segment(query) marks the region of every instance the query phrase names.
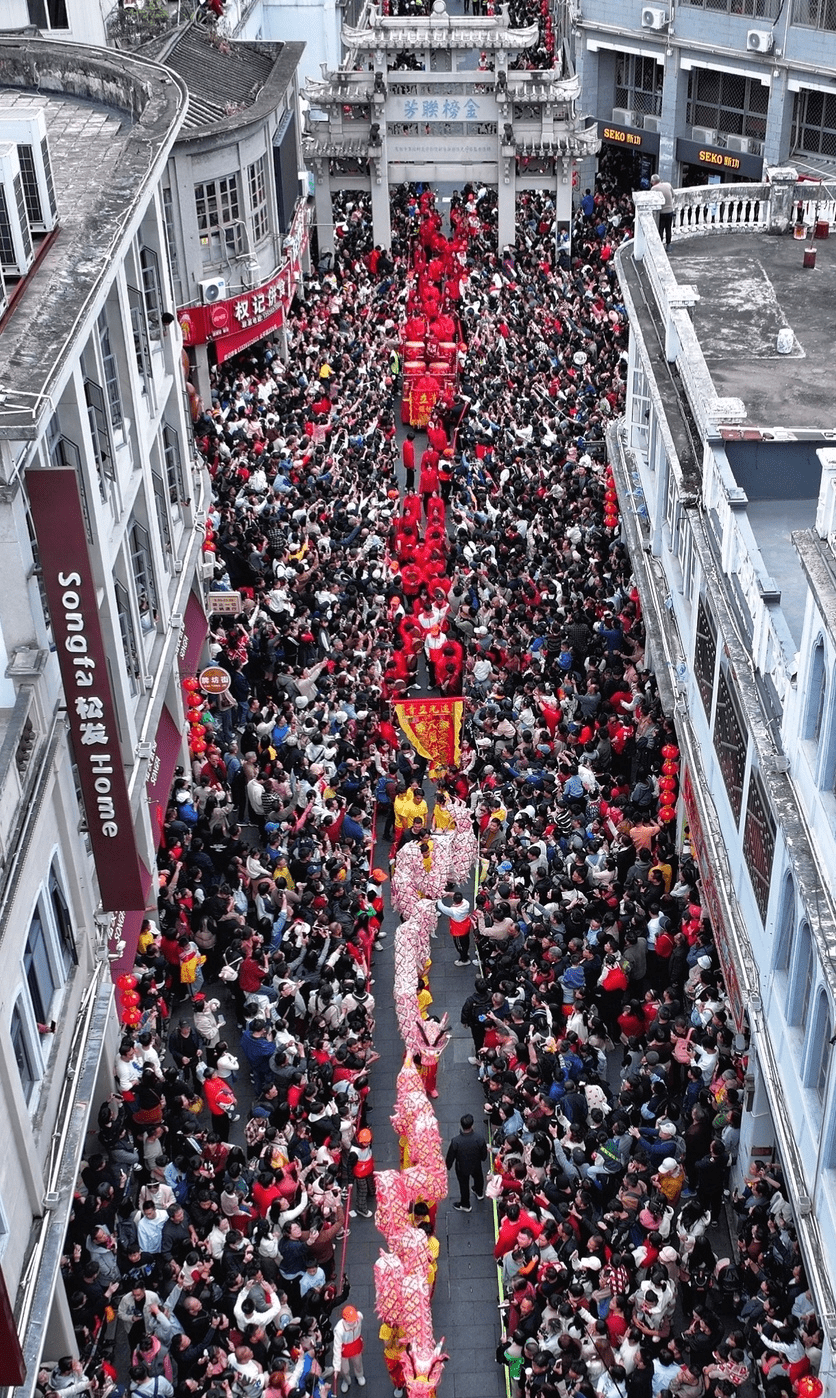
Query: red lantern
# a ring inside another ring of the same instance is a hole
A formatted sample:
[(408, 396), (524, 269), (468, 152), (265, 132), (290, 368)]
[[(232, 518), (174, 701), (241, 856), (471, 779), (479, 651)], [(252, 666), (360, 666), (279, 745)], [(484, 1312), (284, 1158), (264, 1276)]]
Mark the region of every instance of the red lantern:
[(193, 710), (202, 707), (204, 701), (202, 696), (200, 693), (190, 692), (187, 698), (187, 706)]
[(207, 746), (206, 742), (201, 739), (190, 743), (190, 750), (193, 756), (202, 756), (206, 751)]
[(820, 1379), (814, 1375), (810, 1374), (803, 1376), (798, 1382), (796, 1386), (796, 1392), (799, 1398), (819, 1398), (823, 1391), (823, 1385)]
[(117, 987), (120, 991), (130, 991), (134, 989), (137, 983), (137, 977), (127, 972), (122, 972), (116, 981)]
[(141, 1021), (141, 1013), (137, 1008), (132, 1007), (123, 1011), (121, 1015), (121, 1020), (123, 1024), (132, 1027), (137, 1026)]
[(199, 682), (195, 676), (187, 676), (182, 682), (182, 687), (189, 692), (197, 692), (199, 689)]
[(617, 492), (613, 486), (609, 485), (605, 492), (605, 500), (609, 502), (617, 502)]
[(676, 807), (673, 805), (664, 805), (659, 810), (659, 819), (664, 823), (669, 823), (675, 820), (676, 816)]
[(120, 1001), (124, 1009), (134, 1008), (140, 1004), (140, 995), (134, 990), (128, 990), (120, 993)]
[(679, 757), (679, 749), (674, 743), (666, 743), (661, 750), (661, 755), (667, 759), (673, 759)]
[(205, 553), (214, 553), (216, 550), (215, 544), (210, 540), (204, 540), (203, 551)]
[(676, 779), (671, 775), (665, 775), (660, 779), (658, 784), (660, 791), (666, 792), (675, 791), (677, 786)]

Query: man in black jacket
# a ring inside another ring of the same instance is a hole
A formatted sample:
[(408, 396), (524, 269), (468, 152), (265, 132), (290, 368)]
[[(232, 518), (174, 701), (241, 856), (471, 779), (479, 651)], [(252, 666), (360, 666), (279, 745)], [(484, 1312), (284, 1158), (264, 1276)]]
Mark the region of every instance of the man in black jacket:
[(448, 1170), (454, 1167), (460, 1190), (460, 1202), (453, 1205), (456, 1210), (467, 1213), (471, 1211), (470, 1196), (470, 1185), (472, 1180), (474, 1197), (480, 1201), (484, 1196), (484, 1181), (482, 1165), (487, 1158), (487, 1143), (482, 1135), (474, 1131), (474, 1117), (468, 1113), (460, 1118), (461, 1133), (452, 1140), (447, 1150), (446, 1163)]
[(492, 1006), (487, 981), (479, 976), (475, 982), (474, 993), (469, 996), (462, 1007), (461, 1016), (461, 1023), (470, 1029), (475, 1051), (468, 1061), (475, 1065), (478, 1061), (476, 1056), (483, 1046), (487, 1025), (486, 1017)]

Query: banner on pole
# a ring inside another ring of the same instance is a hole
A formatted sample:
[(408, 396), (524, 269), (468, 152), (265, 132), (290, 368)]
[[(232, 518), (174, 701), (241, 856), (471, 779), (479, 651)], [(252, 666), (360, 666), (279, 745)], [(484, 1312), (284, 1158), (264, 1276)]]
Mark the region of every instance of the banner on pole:
[(463, 699), (451, 697), (403, 700), (395, 703), (395, 712), (399, 725), (407, 738), (418, 753), (431, 762), (431, 773), (445, 767), (458, 767), (460, 760), (460, 735), (463, 712)]

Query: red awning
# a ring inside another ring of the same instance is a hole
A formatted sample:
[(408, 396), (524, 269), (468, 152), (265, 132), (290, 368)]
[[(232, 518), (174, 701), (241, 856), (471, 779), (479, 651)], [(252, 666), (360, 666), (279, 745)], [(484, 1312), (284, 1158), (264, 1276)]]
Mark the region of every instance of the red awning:
[(202, 603), (194, 593), (190, 593), (186, 609), (178, 661), (181, 678), (197, 673), (201, 653), (207, 637), (207, 621)]
[(155, 756), (149, 774), (154, 778), (146, 783), (153, 838), (157, 844), (161, 838), (165, 813), (177, 761), (181, 754), (183, 738), (180, 728), (166, 705), (164, 704), (157, 731)]

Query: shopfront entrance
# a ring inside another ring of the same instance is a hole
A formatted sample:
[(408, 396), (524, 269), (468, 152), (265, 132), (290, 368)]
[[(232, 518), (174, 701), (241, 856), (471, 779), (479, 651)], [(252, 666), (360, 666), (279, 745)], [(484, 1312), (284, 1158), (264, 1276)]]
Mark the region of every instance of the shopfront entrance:
[(601, 121), (598, 125), (598, 133), (602, 142), (598, 162), (598, 178), (604, 182), (611, 185), (619, 192), (629, 192), (633, 190), (649, 188), (651, 175), (658, 169), (659, 143), (660, 139), (657, 133), (638, 128), (621, 126)]
[(676, 157), (680, 164), (679, 186), (690, 187), (712, 183), (734, 184), (751, 182), (760, 183), (763, 178), (763, 158), (743, 151), (702, 145), (695, 141), (679, 139), (676, 144)]

